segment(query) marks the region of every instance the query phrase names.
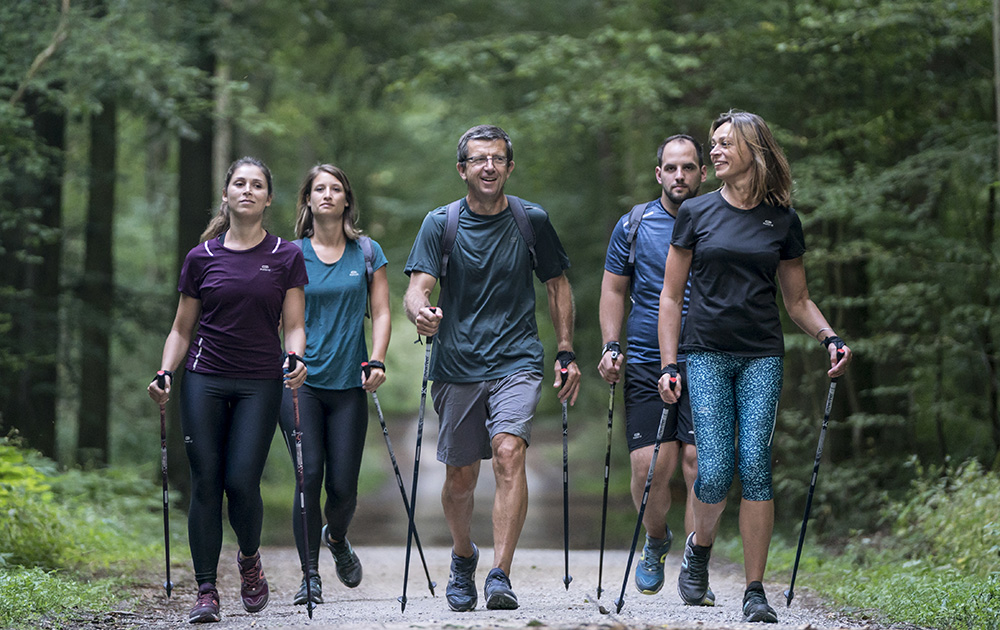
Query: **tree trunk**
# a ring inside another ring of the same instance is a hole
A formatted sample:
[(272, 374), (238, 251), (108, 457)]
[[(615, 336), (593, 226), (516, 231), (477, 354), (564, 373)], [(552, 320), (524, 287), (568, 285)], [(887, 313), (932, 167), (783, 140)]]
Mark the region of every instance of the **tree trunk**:
[(60, 346), (59, 306), (61, 259), (61, 205), (63, 162), (63, 151), (65, 144), (65, 113), (56, 103), (40, 93), (28, 91), (23, 100), (26, 113), (33, 123), (33, 130), (42, 146), (49, 150), (47, 167), (42, 175), (22, 171), (4, 195), (16, 213), (23, 213), (28, 209), (37, 209), (39, 214), (34, 226), (25, 225), (4, 234), (3, 268), (6, 280), (3, 284), (15, 288), (16, 294), (3, 308), (12, 315), (9, 337), (16, 345), (13, 355), (3, 362), (5, 374), (1, 380), (5, 385), (0, 399), (4, 429), (15, 428), (30, 446), (50, 458), (56, 458), (57, 369)]
[(81, 293), (82, 306), (81, 337), (82, 341), (80, 379), (80, 399), (77, 452), (77, 462), (85, 466), (106, 466), (109, 462), (110, 356), (111, 352), (111, 331), (114, 288), (113, 269), (113, 231), (115, 192), (117, 140), (116, 107), (115, 102), (105, 102), (101, 112), (90, 117), (90, 171), (84, 271)]

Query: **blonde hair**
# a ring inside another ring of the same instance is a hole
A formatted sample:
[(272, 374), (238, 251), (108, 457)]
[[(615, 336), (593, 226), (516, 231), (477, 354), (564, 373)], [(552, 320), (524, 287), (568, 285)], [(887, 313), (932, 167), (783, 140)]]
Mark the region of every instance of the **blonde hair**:
[(346, 205), (343, 216), (343, 228), (345, 236), (349, 239), (356, 240), (363, 233), (356, 225), (358, 211), (354, 195), (350, 182), (345, 172), (337, 166), (330, 164), (318, 164), (309, 170), (299, 189), (297, 200), (297, 213), (294, 230), (297, 238), (313, 237), (314, 231), (314, 220), (312, 211), (309, 205), (310, 194), (315, 178), (324, 172), (338, 179), (343, 184), (346, 200)]
[(763, 201), (774, 206), (792, 207), (792, 179), (789, 163), (766, 123), (761, 117), (755, 114), (734, 109), (720, 115), (712, 124), (709, 134), (710, 138), (719, 127), (726, 123), (731, 123), (731, 133), (738, 146), (743, 145), (750, 151), (751, 161), (751, 178), (748, 201), (755, 205)]
[[(230, 211), (228, 203), (224, 198), (217, 211), (200, 237), (200, 243), (217, 237), (228, 230), (230, 226)], [(250, 156), (244, 156), (231, 164), (227, 172), (223, 189), (225, 193), (236, 169), (247, 164), (258, 167), (264, 175), (267, 185), (268, 196), (272, 196), (273, 186), (271, 172), (265, 164), (257, 158)]]

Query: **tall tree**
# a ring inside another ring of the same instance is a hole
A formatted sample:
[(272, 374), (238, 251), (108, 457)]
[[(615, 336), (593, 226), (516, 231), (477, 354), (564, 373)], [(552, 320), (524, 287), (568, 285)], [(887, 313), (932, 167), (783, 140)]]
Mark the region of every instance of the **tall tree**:
[(109, 429), (111, 332), (114, 297), (113, 233), (117, 166), (117, 108), (114, 100), (105, 99), (100, 110), (90, 116), (89, 179), (89, 192), (86, 228), (86, 251), (80, 296), (82, 303), (81, 334), (80, 406), (77, 447), (79, 464), (102, 466), (109, 462)]

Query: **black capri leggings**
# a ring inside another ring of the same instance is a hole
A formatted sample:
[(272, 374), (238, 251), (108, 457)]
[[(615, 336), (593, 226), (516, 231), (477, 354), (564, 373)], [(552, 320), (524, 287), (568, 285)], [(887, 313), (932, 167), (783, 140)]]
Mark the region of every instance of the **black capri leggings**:
[[(344, 540), (356, 509), (358, 482), (368, 422), (367, 394), (361, 387), (344, 390), (328, 390), (303, 385), (299, 390), (300, 427), (302, 432), (303, 474), (309, 539), (309, 569), (317, 570), (322, 522), (320, 511), (321, 490), (325, 487), (327, 496), (323, 512), (326, 518), (329, 536), (336, 541)], [(294, 465), (296, 460), (294, 429), (294, 415), (291, 392), (286, 389), (281, 404), (280, 425)], [(302, 539), (301, 506), (296, 491), (293, 512), (293, 531), (304, 572), (306, 568), (303, 551), (305, 545)]]
[(186, 450), (190, 465), (192, 490), (188, 522), (189, 542), (197, 583), (215, 583), (222, 542), (222, 497), (224, 491), (228, 501), (228, 517), (244, 557), (254, 555), (259, 549), (263, 515), (263, 505), (260, 493), (260, 481), (273, 436), (283, 387), (280, 379), (240, 379), (185, 372), (181, 391), (181, 418)]

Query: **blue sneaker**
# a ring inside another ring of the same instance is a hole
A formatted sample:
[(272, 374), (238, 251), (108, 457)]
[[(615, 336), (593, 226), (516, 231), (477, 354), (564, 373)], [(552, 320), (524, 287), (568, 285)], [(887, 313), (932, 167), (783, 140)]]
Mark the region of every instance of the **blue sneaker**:
[(513, 610), (518, 608), (518, 602), (516, 596), (512, 590), (510, 580), (503, 570), (499, 568), (494, 568), (489, 573), (486, 579), (484, 587), (484, 593), (486, 601), (486, 608), (493, 610), (499, 609), (506, 610)]
[(471, 611), (475, 609), (477, 604), (477, 590), (475, 584), (475, 571), (478, 563), (479, 553), (478, 548), (473, 544), (474, 555), (468, 558), (458, 556), (452, 551), (451, 571), (446, 590), (446, 598), (451, 610), (459, 612)]
[(662, 539), (651, 538), (647, 535), (642, 554), (635, 571), (635, 586), (642, 594), (653, 595), (660, 591), (664, 583), (664, 562), (671, 545), (672, 539), (672, 532), (667, 527), (666, 538)]

